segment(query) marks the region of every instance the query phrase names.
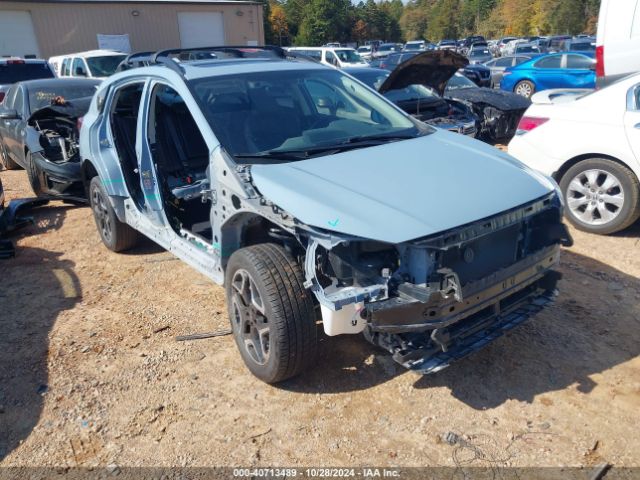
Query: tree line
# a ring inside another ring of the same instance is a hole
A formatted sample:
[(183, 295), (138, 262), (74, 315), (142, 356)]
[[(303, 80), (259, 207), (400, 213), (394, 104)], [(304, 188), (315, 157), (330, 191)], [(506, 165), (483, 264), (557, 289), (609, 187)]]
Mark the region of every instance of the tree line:
[(378, 40), (396, 42), (425, 39), (433, 41), (462, 38), (472, 34), (481, 34), (488, 38), (499, 38), (505, 36), (594, 33), (596, 29), (600, 0), (411, 0), (405, 4), (402, 0), (368, 0), (355, 3), (349, 0), (260, 0), (264, 3), (265, 39), (268, 44), (291, 45), (322, 45), (329, 42), (354, 43), (361, 44), (368, 40)]

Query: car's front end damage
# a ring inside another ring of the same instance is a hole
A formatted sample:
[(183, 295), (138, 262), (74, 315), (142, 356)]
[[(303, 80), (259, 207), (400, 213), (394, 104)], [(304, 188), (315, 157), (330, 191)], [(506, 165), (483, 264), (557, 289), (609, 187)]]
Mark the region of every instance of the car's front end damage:
[(78, 99), (63, 105), (53, 105), (34, 112), (29, 119), (27, 133), (27, 146), (34, 164), (35, 172), (42, 192), (48, 196), (60, 197), (76, 200), (83, 200), (85, 196), (83, 188), (80, 164), (78, 120), (86, 113), (90, 103), (90, 99)]
[[(404, 367), (424, 373), (439, 371), (455, 359), (468, 355), (539, 311), (555, 297), (560, 248), (573, 242), (562, 220), (563, 207), (556, 183), (480, 142), (459, 139), (443, 131), (425, 139), (396, 143), (397, 161), (385, 162), (388, 145), (370, 153), (359, 151), (289, 165), (251, 166), (251, 177), (258, 191), (294, 219), (296, 236), (302, 244), (306, 285), (319, 301), (325, 333), (331, 335), (363, 333), (371, 342), (388, 350)], [(419, 153), (422, 141), (432, 148), (427, 156)], [(492, 192), (485, 190), (483, 179), (491, 178)], [(451, 153), (447, 160), (438, 160), (444, 151)], [(386, 181), (395, 172), (400, 181)], [(455, 195), (475, 199), (470, 204)]]
[(432, 373), (446, 367), (452, 361), (472, 353), (539, 311), (554, 298), (560, 274), (555, 270), (559, 261), (560, 245), (570, 245), (572, 240), (562, 221), (562, 208), (559, 197), (554, 193), (531, 203), (486, 219), (432, 236), (396, 245), (355, 239), (341, 239), (335, 236), (311, 237), (306, 256), (307, 286), (312, 289), (321, 305), (325, 332), (330, 335), (363, 332), (368, 340), (392, 353), (395, 360), (407, 368), (424, 373)]
[(482, 139), (492, 142), (511, 139), (515, 134), (520, 120), (531, 103), (528, 99), (512, 93), (488, 88), (462, 88), (448, 91), (445, 96), (468, 105), (480, 120), (478, 136)]

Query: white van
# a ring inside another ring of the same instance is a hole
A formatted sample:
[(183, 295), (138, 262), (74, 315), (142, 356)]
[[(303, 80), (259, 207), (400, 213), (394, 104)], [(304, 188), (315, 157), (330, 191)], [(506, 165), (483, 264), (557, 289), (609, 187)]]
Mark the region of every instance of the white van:
[(368, 67), (369, 65), (354, 49), (350, 48), (309, 47), (292, 47), (287, 50), (313, 58), (321, 63), (339, 68)]
[(596, 69), (598, 86), (603, 87), (629, 74), (640, 71), (640, 0), (602, 0), (599, 17), (596, 47)]
[(116, 70), (119, 64), (126, 58), (126, 54), (110, 50), (94, 50), (53, 57), (48, 60), (57, 77), (80, 77), (87, 78), (104, 79), (112, 75)]

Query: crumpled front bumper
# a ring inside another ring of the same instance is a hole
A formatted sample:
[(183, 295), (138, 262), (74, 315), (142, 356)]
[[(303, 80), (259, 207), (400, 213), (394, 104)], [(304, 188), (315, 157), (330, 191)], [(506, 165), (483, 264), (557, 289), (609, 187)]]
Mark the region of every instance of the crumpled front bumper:
[(80, 163), (75, 161), (61, 162), (53, 162), (49, 160), (40, 152), (36, 152), (32, 154), (32, 160), (35, 164), (41, 183), (47, 194), (58, 197), (67, 197), (79, 201), (84, 201), (83, 194), (81, 166)]

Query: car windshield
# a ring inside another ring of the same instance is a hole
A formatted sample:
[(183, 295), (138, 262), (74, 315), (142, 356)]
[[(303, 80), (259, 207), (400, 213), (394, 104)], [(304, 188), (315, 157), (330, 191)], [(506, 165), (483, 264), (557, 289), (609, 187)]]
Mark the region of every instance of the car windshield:
[(49, 67), (47, 63), (9, 63), (7, 64), (0, 64), (0, 84), (11, 84), (22, 81), (51, 78), (54, 78), (54, 75)]
[(515, 53), (535, 53), (539, 51), (537, 47), (529, 45), (525, 45), (523, 46), (519, 46), (515, 49)]
[(107, 77), (115, 73), (118, 66), (126, 57), (126, 55), (111, 55), (109, 56), (103, 56), (86, 58), (86, 62), (93, 77)]
[(325, 69), (309, 69), (296, 71), (257, 72), (204, 78), (190, 81), (191, 87), (213, 131), (225, 149), (240, 162), (253, 163), (262, 159), (269, 161), (286, 161), (299, 160), (382, 143), (416, 137), (429, 132), (380, 96), (340, 71)]
[(402, 89), (392, 90), (385, 93), (385, 97), (395, 103), (412, 102), (418, 102), (416, 101), (439, 98), (437, 94), (429, 88), (422, 85), (411, 85)]
[(471, 88), (477, 88), (477, 85), (470, 80), (462, 74), (457, 73), (447, 82), (446, 90), (455, 90)]
[(347, 49), (343, 50), (336, 50), (333, 52), (337, 55), (341, 62), (346, 63), (362, 63), (363, 61), (359, 54), (353, 50)]
[(481, 49), (475, 49), (471, 50), (469, 55), (470, 57), (481, 56), (485, 56), (490, 55), (490, 53), (488, 49), (484, 48), (479, 48)]
[(396, 45), (386, 45), (384, 44), (379, 47), (379, 51), (381, 52), (390, 51), (395, 51), (396, 49)]
[(98, 84), (88, 81), (88, 83), (78, 84), (67, 84), (63, 86), (58, 86), (35, 88), (31, 88), (28, 93), (29, 101), (29, 108), (32, 113), (42, 108), (49, 106), (54, 98), (61, 97), (68, 101), (80, 98), (92, 97), (96, 91)]
[(405, 50), (419, 50), (423, 48), (425, 44), (421, 43), (407, 43), (405, 46)]

